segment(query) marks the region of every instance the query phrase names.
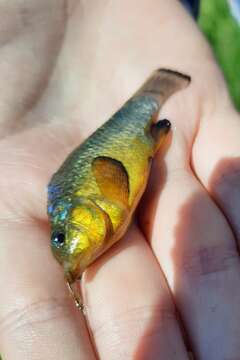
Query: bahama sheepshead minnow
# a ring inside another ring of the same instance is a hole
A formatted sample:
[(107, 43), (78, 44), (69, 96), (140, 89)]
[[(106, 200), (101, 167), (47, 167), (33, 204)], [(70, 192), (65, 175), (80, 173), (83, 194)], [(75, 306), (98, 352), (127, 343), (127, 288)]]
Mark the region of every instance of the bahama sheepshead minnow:
[(162, 69), (154, 72), (137, 93), (106, 123), (69, 155), (61, 167), (53, 176), (48, 187), (48, 212), (52, 228), (51, 245), (54, 256), (64, 268), (66, 279), (70, 284), (80, 277), (83, 271), (111, 246), (123, 236), (129, 225), (134, 211), (145, 189), (150, 171), (151, 160), (168, 133), (170, 128), (170, 123), (166, 120), (156, 122), (160, 107), (172, 94), (188, 85), (190, 81), (189, 77), (173, 71)]

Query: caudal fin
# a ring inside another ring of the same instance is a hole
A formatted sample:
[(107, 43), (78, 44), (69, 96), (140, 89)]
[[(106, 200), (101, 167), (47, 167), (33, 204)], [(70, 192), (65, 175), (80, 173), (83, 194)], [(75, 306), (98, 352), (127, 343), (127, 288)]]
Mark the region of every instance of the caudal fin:
[(191, 81), (191, 77), (187, 75), (174, 71), (166, 69), (160, 69), (155, 71), (134, 96), (145, 95), (149, 95), (154, 97), (159, 103), (159, 107), (163, 105), (163, 104), (171, 95), (180, 90), (188, 86)]

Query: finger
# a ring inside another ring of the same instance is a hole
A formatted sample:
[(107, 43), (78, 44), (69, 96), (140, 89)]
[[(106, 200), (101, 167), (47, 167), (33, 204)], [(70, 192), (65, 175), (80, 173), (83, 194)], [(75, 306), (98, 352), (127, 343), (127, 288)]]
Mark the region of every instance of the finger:
[[(239, 338), (240, 328), (240, 316), (238, 310), (240, 298), (240, 261), (232, 233), (224, 217), (192, 174), (187, 159), (190, 146), (186, 137), (177, 129), (173, 135), (173, 140), (166, 157), (165, 184), (163, 188), (159, 190), (159, 173), (163, 176), (164, 167), (161, 162), (156, 161), (152, 180), (144, 201), (145, 210), (142, 216), (144, 229), (150, 240), (154, 251), (164, 272), (183, 320), (195, 354), (196, 358), (201, 359), (215, 360), (237, 358), (240, 352)], [(178, 112), (179, 109), (173, 109), (172, 113)], [(154, 224), (149, 220), (155, 218)]]
[[(1, 165), (6, 175), (1, 181), (2, 199), (7, 191), (8, 195), (5, 204), (6, 208), (4, 212), (5, 222), (12, 218), (16, 221), (22, 221), (31, 218), (38, 218), (41, 223), (45, 221), (46, 217), (45, 202), (45, 195), (44, 190), (51, 173), (59, 166), (65, 156), (69, 143), (73, 148), (78, 140), (76, 128), (73, 136), (67, 131), (64, 132), (64, 137), (62, 137), (61, 132), (51, 132), (49, 127), (46, 131), (37, 129), (25, 131), (24, 136), (17, 135), (3, 141), (1, 145), (1, 152), (2, 156)], [(150, 333), (147, 337), (155, 350), (154, 354), (158, 349), (158, 345), (153, 340), (161, 338), (166, 339), (166, 344), (170, 343), (170, 347), (165, 350), (164, 344), (159, 340), (163, 354), (172, 354), (173, 349), (178, 351), (179, 354), (184, 360), (185, 356), (181, 356), (185, 351), (180, 332), (174, 314), (171, 316), (165, 315), (165, 310), (162, 305), (164, 289), (158, 267), (155, 262), (154, 269), (158, 268), (158, 274), (153, 275), (155, 279), (153, 283), (156, 287), (156, 293), (149, 298), (146, 297), (146, 304), (143, 299), (146, 295), (142, 295), (143, 309), (143, 317), (142, 322), (145, 324), (139, 334), (134, 315), (135, 308), (138, 306), (138, 300), (139, 292), (134, 295), (134, 291), (129, 297), (129, 314), (125, 317), (133, 320), (132, 333), (134, 336), (130, 336), (130, 345), (126, 345), (126, 349), (129, 353), (137, 351), (137, 340), (144, 336), (145, 332), (149, 331)], [(121, 316), (121, 308), (119, 308), (119, 303), (114, 303), (106, 296), (109, 289), (107, 286), (109, 271), (98, 285), (99, 289), (90, 291), (91, 297), (94, 306), (90, 307), (92, 313), (90, 317), (90, 323), (92, 323), (96, 316), (97, 321), (101, 321), (97, 314), (106, 315), (106, 328), (114, 328), (113, 318), (114, 310), (109, 325), (107, 314), (111, 314), (110, 310), (116, 306), (115, 311), (116, 316)], [(105, 336), (96, 335), (98, 345), (101, 353), (106, 353), (106, 358), (110, 357), (106, 352), (107, 342), (110, 338), (105, 332)], [(141, 271), (146, 273), (145, 279), (140, 272), (138, 279), (140, 290), (147, 292), (146, 285), (153, 274), (144, 269)], [(162, 319), (160, 322), (160, 331), (157, 323), (156, 327), (156, 336), (151, 335), (152, 329), (156, 326), (149, 324), (156, 312), (156, 318)], [(97, 293), (103, 294), (102, 303), (105, 298), (105, 304), (98, 303), (98, 297), (95, 304), (94, 299)], [(121, 282), (121, 293), (128, 291), (128, 285)], [(131, 281), (133, 284), (135, 277), (134, 272), (129, 271)], [(46, 241), (43, 246), (48, 255), (48, 242)], [(55, 264), (54, 260), (49, 258), (49, 268)], [(34, 146), (41, 137), (41, 148)], [(124, 323), (124, 318), (121, 327), (127, 331), (128, 325)], [(119, 332), (119, 337), (123, 337), (123, 333), (120, 328)], [(131, 312), (131, 296), (133, 296), (132, 313)], [(6, 149), (8, 152), (8, 157), (3, 156)], [(166, 304), (166, 314), (172, 313), (168, 309)], [(48, 154), (48, 161), (46, 164), (46, 150)], [(21, 274), (22, 270), (18, 268), (17, 273)], [(118, 354), (118, 352), (113, 352), (112, 357)], [(137, 315), (142, 309), (136, 309)], [(120, 349), (120, 344), (116, 344), (116, 348)], [(103, 313), (100, 312), (99, 308), (104, 309)], [(25, 269), (23, 276), (27, 277)], [(30, 266), (29, 273), (33, 272)], [(172, 338), (175, 344), (171, 345)], [(137, 261), (136, 268), (140, 265)], [(54, 291), (51, 283), (51, 291)], [(46, 277), (44, 272), (44, 283)], [(161, 332), (161, 327), (163, 330), (164, 335)], [(20, 188), (22, 191), (15, 191)], [(5, 181), (6, 177), (10, 181)], [(54, 275), (54, 271), (49, 271)], [(157, 288), (161, 286), (161, 291)], [(18, 177), (14, 176), (17, 172)], [(145, 340), (142, 345), (144, 348)], [(47, 261), (44, 255), (44, 261)], [(33, 265), (36, 259), (34, 257)], [(138, 337), (134, 338), (136, 333)], [(26, 182), (27, 186), (23, 186)], [(126, 342), (126, 338), (122, 339)], [(56, 149), (59, 149), (56, 154)]]
[(233, 110), (232, 105), (223, 100), (222, 104), (212, 113), (209, 114), (204, 118), (193, 148), (193, 156), (192, 160), (194, 169), (202, 183), (214, 198), (228, 219), (238, 240), (238, 244), (240, 244), (240, 139), (240, 116)]
[(46, 222), (46, 212), (47, 200), (46, 196), (47, 190), (47, 185), (52, 175), (60, 166), (67, 156), (81, 141), (81, 136), (77, 127), (57, 126), (43, 126), (40, 128), (31, 128), (22, 133), (15, 134), (0, 141), (0, 173), (5, 175), (0, 177), (0, 196), (5, 207), (0, 217), (1, 219), (6, 221), (14, 219), (18, 221), (20, 219), (29, 221), (29, 218), (39, 219), (42, 222)]
[(84, 300), (89, 324), (100, 358), (112, 360), (123, 359), (134, 359), (138, 360), (149, 359), (173, 359), (184, 360), (188, 358), (176, 317), (175, 311), (163, 276), (157, 263), (139, 230), (134, 225), (125, 238), (88, 269), (84, 277)]
[[(199, 89), (206, 95), (206, 101), (208, 102), (208, 94), (216, 84), (207, 84), (200, 79), (217, 77), (216, 83), (220, 76), (216, 70), (216, 66), (209, 48), (207, 44), (194, 22), (178, 0), (142, 0), (111, 2), (100, 0), (96, 2), (80, 2), (69, 19), (65, 40), (58, 58), (54, 72), (38, 107), (31, 113), (32, 121), (39, 118), (51, 121), (73, 122), (78, 123), (81, 118), (81, 131), (92, 131), (115, 112), (141, 85), (153, 70), (162, 67), (179, 70), (188, 74), (196, 74), (193, 81), (196, 85), (195, 92)], [(149, 16), (142, 16), (147, 12)]]
[(17, 359), (32, 360), (48, 359), (53, 360), (62, 358), (72, 360), (84, 359), (89, 360), (95, 358), (90, 342), (84, 319), (75, 309), (64, 284), (61, 270), (54, 262), (50, 253), (46, 236), (47, 230), (43, 228), (42, 224), (35, 223), (31, 219), (29, 223), (21, 224), (1, 221), (0, 234), (1, 239), (0, 268), (1, 303), (0, 310), (0, 345), (1, 353), (4, 359), (13, 360)]
[[(0, 10), (0, 80), (2, 88), (0, 102), (0, 135), (4, 136), (13, 132), (22, 127), (23, 123), (21, 118), (33, 108), (38, 102), (47, 85), (56, 60), (57, 55), (62, 45), (66, 19), (65, 0), (44, 0), (40, 2), (36, 1), (20, 2), (14, 0), (10, 2), (1, 2)], [(36, 125), (36, 117), (34, 122)]]

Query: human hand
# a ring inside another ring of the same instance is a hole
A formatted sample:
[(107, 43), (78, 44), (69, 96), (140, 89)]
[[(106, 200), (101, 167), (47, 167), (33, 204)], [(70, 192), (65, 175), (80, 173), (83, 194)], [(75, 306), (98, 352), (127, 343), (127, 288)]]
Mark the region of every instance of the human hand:
[[(240, 237), (240, 120), (229, 99), (222, 76), (205, 41), (192, 20), (176, 0), (151, 0), (108, 2), (102, 0), (90, 1), (31, 0), (6, 2), (0, 5), (1, 42), (0, 71), (2, 90), (0, 101), (1, 120), (0, 165), (1, 222), (0, 283), (1, 290), (0, 321), (0, 347), (4, 360), (74, 359), (148, 359), (188, 359), (182, 328), (183, 323), (189, 345), (197, 359), (211, 360), (238, 359), (240, 351), (239, 335), (240, 331), (240, 260), (236, 245)], [(46, 186), (52, 174), (60, 165), (68, 153), (115, 112), (139, 87), (153, 70), (162, 67), (180, 71), (192, 76), (192, 84), (185, 90), (173, 96), (162, 109), (161, 116), (169, 119), (173, 125), (172, 141), (164, 158), (161, 152), (155, 159), (151, 178), (139, 212), (139, 225), (133, 224), (125, 237), (87, 270), (83, 278), (82, 287), (87, 318), (76, 310), (64, 284), (63, 271), (52, 257), (49, 244), (49, 230), (46, 212)]]

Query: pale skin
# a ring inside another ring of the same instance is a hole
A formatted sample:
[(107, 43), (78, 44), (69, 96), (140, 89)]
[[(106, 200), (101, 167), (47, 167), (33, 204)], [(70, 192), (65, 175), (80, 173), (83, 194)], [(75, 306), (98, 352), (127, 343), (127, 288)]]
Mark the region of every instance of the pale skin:
[[(205, 40), (190, 17), (177, 0), (87, 1), (40, 0), (10, 1), (1, 0), (0, 5), (0, 124), (1, 128), (0, 155), (0, 237), (1, 241), (0, 262), (0, 351), (6, 360), (66, 359), (70, 360), (169, 359), (188, 360), (188, 351), (184, 337), (196, 359), (211, 360), (240, 360), (240, 259), (237, 247), (240, 236), (240, 118), (232, 105), (221, 73)], [(169, 68), (188, 74), (193, 78), (191, 86), (171, 98), (161, 111), (160, 118), (168, 118), (173, 124), (172, 140), (164, 154), (160, 152), (155, 160), (149, 186), (142, 202), (137, 225), (133, 225), (124, 238), (86, 271), (81, 285), (86, 309), (86, 317), (76, 310), (65, 286), (62, 269), (52, 257), (49, 244), (49, 230), (46, 212), (46, 185), (51, 175), (59, 166), (69, 152), (114, 113), (142, 84), (152, 71), (161, 67)]]

